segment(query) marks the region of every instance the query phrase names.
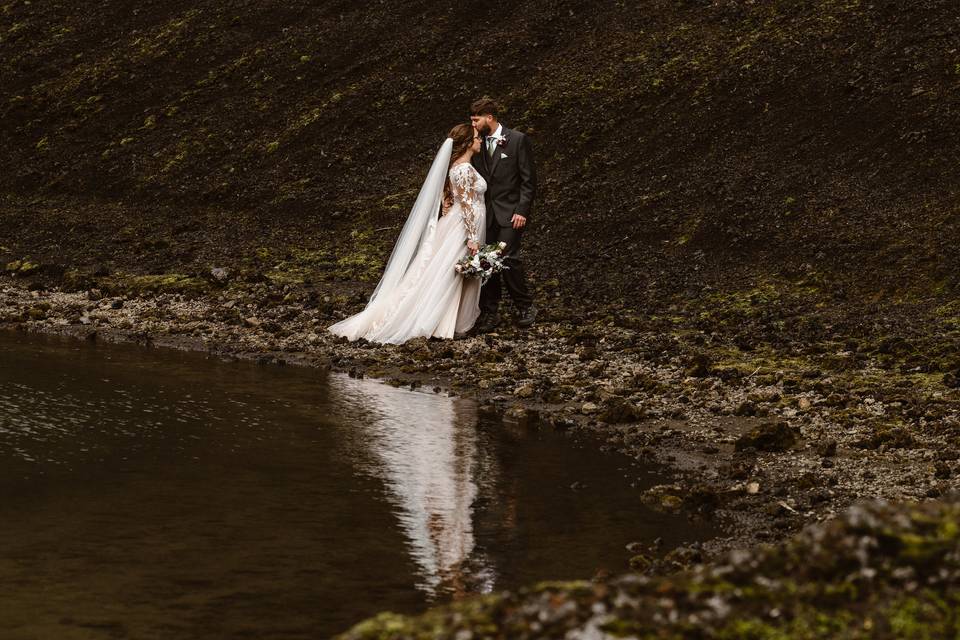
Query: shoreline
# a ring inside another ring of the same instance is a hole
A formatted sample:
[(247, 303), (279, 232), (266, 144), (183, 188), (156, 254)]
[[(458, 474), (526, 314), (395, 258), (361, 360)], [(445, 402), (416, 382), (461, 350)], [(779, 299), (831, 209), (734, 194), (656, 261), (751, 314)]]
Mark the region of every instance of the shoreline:
[[(204, 352), (223, 358), (324, 368), (377, 378), (395, 386), (425, 387), (475, 397), (480, 406), (509, 420), (595, 435), (598, 446), (615, 449), (636, 459), (663, 465), (673, 481), (644, 490), (640, 499), (650, 507), (712, 519), (725, 534), (693, 549), (681, 549), (663, 558), (653, 551), (637, 554), (630, 566), (647, 572), (677, 570), (731, 549), (781, 541), (811, 522), (826, 521), (858, 499), (917, 500), (939, 496), (949, 491), (958, 456), (953, 451), (953, 427), (960, 431), (960, 397), (935, 375), (919, 374), (888, 378), (873, 362), (861, 362), (861, 368), (814, 369), (802, 358), (776, 360), (776, 354), (763, 353), (737, 367), (720, 362), (720, 349), (602, 320), (574, 324), (547, 319), (528, 331), (507, 328), (497, 333), (449, 341), (417, 339), (400, 346), (349, 343), (324, 332), (331, 315), (298, 302), (255, 304), (228, 292), (193, 298), (164, 293), (106, 297), (96, 290), (69, 293), (53, 289), (31, 291), (9, 277), (0, 281), (0, 328)], [(919, 433), (903, 420), (919, 413)], [(825, 353), (825, 357), (850, 359), (850, 354)]]

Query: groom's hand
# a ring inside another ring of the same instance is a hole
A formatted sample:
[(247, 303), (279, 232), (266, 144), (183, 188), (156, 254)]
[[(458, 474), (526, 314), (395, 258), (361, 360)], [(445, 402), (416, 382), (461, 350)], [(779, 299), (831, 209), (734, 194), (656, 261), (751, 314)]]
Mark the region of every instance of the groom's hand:
[(442, 215), (446, 215), (450, 209), (453, 205), (453, 198), (448, 196), (443, 199), (442, 204)]
[(526, 223), (526, 217), (515, 213), (512, 218), (512, 227), (515, 229), (520, 229), (524, 227)]

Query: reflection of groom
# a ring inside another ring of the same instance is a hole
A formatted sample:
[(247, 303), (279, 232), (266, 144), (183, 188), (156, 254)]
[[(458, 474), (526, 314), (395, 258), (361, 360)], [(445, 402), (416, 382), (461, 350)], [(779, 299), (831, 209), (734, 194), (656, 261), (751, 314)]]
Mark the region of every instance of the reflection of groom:
[(474, 154), (471, 162), (488, 184), (485, 196), (487, 218), (486, 243), (506, 242), (504, 262), (508, 269), (491, 277), (482, 288), (480, 300), (481, 315), (477, 323), (478, 332), (489, 332), (499, 324), (499, 305), (502, 293), (502, 279), (518, 311), (517, 326), (528, 327), (534, 323), (537, 313), (526, 279), (525, 269), (520, 259), (520, 244), (524, 229), (530, 218), (536, 191), (536, 176), (530, 139), (521, 132), (509, 129), (498, 122), (498, 105), (486, 96), (471, 104), (471, 122), (483, 138), (480, 153)]

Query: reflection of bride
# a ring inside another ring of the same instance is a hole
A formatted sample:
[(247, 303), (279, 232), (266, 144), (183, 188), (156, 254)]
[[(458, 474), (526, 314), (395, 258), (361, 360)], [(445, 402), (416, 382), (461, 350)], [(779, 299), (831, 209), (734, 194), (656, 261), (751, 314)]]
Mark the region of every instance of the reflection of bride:
[[(395, 388), (373, 380), (353, 379), (346, 376), (331, 376), (330, 383), (339, 398), (370, 412), (361, 422), (375, 459), (372, 474), (382, 478), (399, 509), (398, 516), (403, 531), (411, 545), (411, 554), (419, 569), (422, 581), (418, 586), (433, 597), (444, 591), (459, 595), (478, 589), (486, 592), (492, 588), (492, 571), (474, 553), (473, 506), (478, 490), (474, 476), (477, 464), (476, 406), (471, 402)], [(476, 585), (478, 579), (484, 584)]]

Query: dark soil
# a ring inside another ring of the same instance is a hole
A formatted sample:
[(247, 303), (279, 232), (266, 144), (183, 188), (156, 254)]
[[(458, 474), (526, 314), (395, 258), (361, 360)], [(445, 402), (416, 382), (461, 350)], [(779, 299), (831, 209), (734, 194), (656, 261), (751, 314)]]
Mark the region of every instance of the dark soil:
[(6, 97), (0, 107), (1, 261), (32, 257), (54, 274), (73, 267), (142, 273), (204, 273), (212, 266), (237, 266), (269, 253), (268, 265), (311, 251), (303, 275), (326, 290), (334, 279), (374, 278), (436, 149), (449, 127), (466, 119), (468, 102), (484, 92), (504, 101), (503, 121), (533, 134), (542, 185), (526, 248), (532, 276), (545, 299), (618, 304), (642, 313), (770, 276), (816, 283), (838, 306), (908, 294), (921, 300), (955, 293), (958, 282), (957, 173), (960, 147), (960, 15), (950, 0), (851, 2), (656, 1), (647, 3), (489, 2), (470, 7), (443, 2), (151, 2), (134, 7), (116, 0), (87, 4), (10, 0), (0, 6), (0, 81)]

